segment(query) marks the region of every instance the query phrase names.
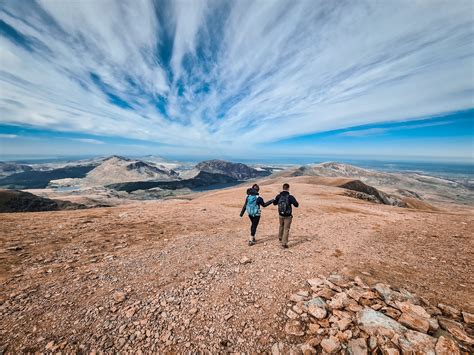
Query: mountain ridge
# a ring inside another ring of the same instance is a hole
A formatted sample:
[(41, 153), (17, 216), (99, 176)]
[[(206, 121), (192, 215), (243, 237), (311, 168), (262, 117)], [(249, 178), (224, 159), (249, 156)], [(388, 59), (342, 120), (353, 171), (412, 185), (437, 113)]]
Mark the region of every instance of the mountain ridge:
[(211, 173), (216, 173), (229, 176), (237, 180), (247, 180), (268, 176), (271, 174), (266, 171), (260, 171), (256, 169), (252, 168), (245, 164), (241, 163), (237, 163), (216, 159), (210, 160), (202, 161), (195, 166), (195, 168), (201, 171), (205, 171)]

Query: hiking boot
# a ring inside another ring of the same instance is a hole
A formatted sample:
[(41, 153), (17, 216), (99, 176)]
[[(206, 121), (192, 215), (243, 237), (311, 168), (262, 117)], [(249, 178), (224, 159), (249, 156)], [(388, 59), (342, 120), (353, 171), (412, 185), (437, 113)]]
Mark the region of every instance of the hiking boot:
[(256, 241), (254, 240), (249, 240), (248, 245), (251, 246), (255, 245), (256, 243)]
[(282, 245), (283, 250), (284, 249), (288, 249), (288, 245)]

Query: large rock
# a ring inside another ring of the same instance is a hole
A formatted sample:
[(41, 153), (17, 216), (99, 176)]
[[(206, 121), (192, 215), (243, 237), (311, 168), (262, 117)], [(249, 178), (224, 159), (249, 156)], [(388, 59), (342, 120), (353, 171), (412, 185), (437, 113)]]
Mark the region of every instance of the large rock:
[(469, 325), (473, 325), (474, 323), (474, 314), (463, 311), (462, 314), (464, 322)]
[(410, 312), (404, 312), (406, 313), (402, 313), (402, 314), (398, 320), (399, 323), (412, 329), (425, 333), (429, 330), (430, 324), (428, 320), (414, 313)]
[(339, 340), (333, 337), (329, 337), (322, 340), (320, 344), (322, 348), (326, 353), (331, 354), (337, 353), (341, 348), (341, 344), (340, 344)]
[(443, 314), (453, 318), (459, 318), (461, 314), (461, 312), (457, 309), (454, 307), (446, 305), (442, 303), (440, 303), (439, 302), (438, 307), (442, 312)]
[(386, 316), (382, 313), (374, 310), (370, 308), (366, 308), (361, 311), (357, 313), (357, 321), (361, 329), (368, 333), (370, 335), (384, 335), (390, 338), (397, 334), (401, 335), (407, 331), (407, 328), (402, 325), (396, 321)]
[(430, 321), (430, 316), (423, 307), (413, 304), (409, 302), (405, 302), (395, 301), (395, 306), (403, 312), (398, 321), (402, 324), (412, 329), (425, 333), (427, 333), (430, 328), (435, 329), (437, 325), (436, 321)]
[(384, 301), (388, 303), (396, 301), (409, 301), (410, 303), (417, 304), (419, 303), (419, 299), (415, 296), (409, 292), (401, 288), (399, 292), (392, 289), (388, 284), (379, 283), (374, 286), (374, 288), (382, 297)]
[(462, 325), (457, 322), (444, 318), (439, 318), (439, 323), (442, 328), (446, 330), (450, 333), (457, 339), (470, 345), (474, 345), (474, 339), (467, 334)]
[(430, 316), (425, 309), (421, 306), (412, 304), (413, 303), (407, 302), (402, 302), (396, 301), (395, 303), (398, 308), (399, 309), (403, 312), (406, 313), (408, 312), (413, 313), (422, 317), (426, 319), (430, 318)]
[(328, 300), (332, 298), (334, 296), (335, 292), (328, 288), (321, 288), (323, 289), (319, 289), (315, 290), (315, 294), (313, 294), (317, 297), (321, 297)]
[(348, 305), (350, 303), (347, 294), (344, 292), (339, 292), (334, 295), (328, 303), (328, 306), (332, 309), (341, 309)]
[(445, 336), (440, 336), (437, 341), (435, 349), (436, 353), (436, 355), (461, 355), (460, 350), (456, 343), (451, 339)]
[(307, 282), (311, 287), (319, 287), (324, 285), (325, 283), (324, 279), (320, 278), (314, 278), (312, 279), (308, 279)]
[(351, 339), (348, 343), (348, 345), (347, 350), (350, 355), (364, 355), (368, 354), (368, 350), (366, 340), (363, 338), (359, 338), (357, 339)]
[(352, 298), (356, 301), (358, 302), (361, 298), (369, 299), (373, 299), (377, 298), (377, 295), (373, 292), (369, 290), (365, 289), (361, 287), (351, 287), (347, 292), (348, 296)]
[(324, 319), (327, 315), (327, 306), (324, 300), (320, 297), (316, 297), (305, 303), (305, 307), (306, 307), (308, 313), (317, 319)]
[(374, 286), (374, 287), (376, 291), (380, 294), (384, 301), (391, 301), (395, 298), (397, 297), (397, 293), (391, 289), (389, 285), (381, 283), (379, 283)]
[(435, 355), (435, 349), (436, 339), (426, 334), (410, 330), (407, 330), (404, 335), (398, 339), (399, 345), (403, 353), (413, 354)]

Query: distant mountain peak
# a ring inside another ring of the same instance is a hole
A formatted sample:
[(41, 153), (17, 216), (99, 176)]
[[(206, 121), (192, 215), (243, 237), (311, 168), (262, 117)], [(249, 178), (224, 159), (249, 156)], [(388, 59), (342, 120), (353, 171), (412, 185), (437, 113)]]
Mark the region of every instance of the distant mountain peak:
[(121, 156), (117, 155), (113, 155), (108, 157), (107, 156), (104, 160), (103, 158), (103, 162), (112, 160), (127, 161), (132, 161), (131, 159)]
[(241, 163), (236, 163), (218, 159), (209, 160), (203, 161), (197, 164), (196, 167), (199, 171), (209, 172), (210, 173), (226, 175), (238, 180), (245, 180), (252, 179), (269, 175), (268, 171), (260, 171), (256, 169), (250, 167), (245, 164)]

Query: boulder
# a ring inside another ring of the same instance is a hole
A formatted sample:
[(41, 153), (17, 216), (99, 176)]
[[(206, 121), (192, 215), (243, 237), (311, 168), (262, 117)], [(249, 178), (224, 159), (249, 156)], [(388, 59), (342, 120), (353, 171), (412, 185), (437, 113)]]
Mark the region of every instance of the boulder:
[(440, 303), (439, 302), (438, 307), (442, 312), (445, 315), (454, 318), (459, 318), (461, 314), (461, 313), (459, 310), (454, 307), (446, 305), (442, 303)]
[(473, 325), (474, 323), (474, 314), (463, 311), (462, 314), (464, 322), (469, 325)]
[(341, 275), (335, 274), (331, 274), (331, 275), (327, 277), (327, 280), (336, 285), (340, 287), (345, 288), (349, 286), (351, 281), (347, 278)]
[(398, 319), (402, 313), (397, 309), (393, 307), (387, 306), (386, 307), (382, 307), (381, 312), (390, 317), (394, 319)]
[(352, 320), (347, 318), (343, 318), (335, 322), (335, 323), (340, 331), (343, 331), (347, 329), (352, 322)]
[(325, 282), (324, 279), (318, 278), (315, 278), (307, 280), (307, 283), (312, 287), (319, 287), (323, 285), (324, 285)]
[(439, 324), (436, 318), (430, 318), (428, 319), (429, 325), (429, 331), (433, 333), (437, 331), (439, 328)]
[(332, 297), (330, 301), (328, 301), (328, 306), (332, 309), (341, 309), (350, 304), (347, 293), (343, 292), (338, 292), (340, 293), (336, 293), (336, 295)]
[(457, 339), (470, 345), (474, 345), (474, 339), (467, 334), (462, 325), (457, 322), (444, 318), (439, 318), (439, 323), (442, 328), (446, 330), (451, 334)]
[(364, 288), (356, 286), (351, 288), (347, 291), (348, 296), (352, 298), (356, 301), (358, 302), (361, 298), (370, 299), (368, 300), (377, 298), (377, 295), (373, 292)]
[(322, 340), (320, 344), (322, 348), (326, 353), (331, 354), (337, 353), (341, 348), (341, 344), (340, 344), (339, 340), (334, 337), (330, 337)]
[(395, 301), (395, 304), (397, 307), (399, 309), (404, 313), (410, 312), (426, 319), (430, 318), (430, 316), (422, 306), (411, 304), (413, 303), (407, 302), (403, 302)]
[(296, 294), (292, 294), (289, 299), (291, 300), (289, 301), (298, 302), (305, 301), (307, 298), (297, 293)]
[(427, 333), (429, 329), (430, 324), (426, 318), (421, 317), (417, 314), (412, 312), (404, 312), (400, 317), (398, 320), (399, 323), (412, 329), (425, 333)]
[(332, 298), (335, 294), (335, 292), (328, 288), (324, 288), (316, 290), (314, 296), (323, 298), (328, 300)]
[(437, 342), (435, 347), (436, 355), (460, 355), (461, 353), (459, 348), (455, 342), (455, 341), (445, 336), (440, 336)]
[(398, 343), (403, 353), (412, 354), (418, 354), (435, 355), (435, 349), (436, 339), (426, 334), (410, 330), (407, 330), (404, 335), (398, 339)]
[(348, 343), (348, 345), (347, 350), (350, 355), (366, 355), (368, 354), (368, 350), (366, 340), (363, 338), (358, 338), (356, 339), (351, 339)]
[(357, 321), (361, 329), (370, 335), (377, 335), (379, 334), (387, 336), (391, 338), (396, 334), (403, 334), (408, 329), (393, 319), (386, 316), (382, 313), (374, 310), (370, 308), (365, 308), (365, 309), (357, 313)]
[(392, 290), (389, 285), (381, 283), (379, 283), (374, 286), (374, 289), (380, 294), (384, 301), (391, 301), (396, 295), (395, 291)]
[(306, 307), (308, 313), (317, 319), (324, 319), (327, 315), (327, 306), (324, 300), (320, 297), (316, 297), (305, 303), (305, 307)]

